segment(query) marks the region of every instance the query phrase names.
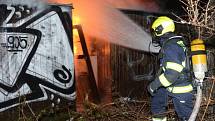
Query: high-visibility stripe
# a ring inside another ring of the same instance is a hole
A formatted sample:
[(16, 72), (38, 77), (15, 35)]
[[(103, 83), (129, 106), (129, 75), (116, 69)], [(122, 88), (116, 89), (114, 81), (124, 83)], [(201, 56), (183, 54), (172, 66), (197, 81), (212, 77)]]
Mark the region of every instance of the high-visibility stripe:
[(165, 73), (166, 70), (163, 66), (162, 68)]
[(167, 121), (167, 117), (163, 117), (165, 118), (152, 118), (152, 121)]
[[(186, 47), (183, 41), (178, 41), (177, 44), (179, 44), (182, 48), (183, 46), (183, 50), (186, 51), (187, 48)], [(185, 68), (186, 65), (185, 60), (184, 62), (183, 60), (182, 64)]]
[(186, 46), (184, 45), (183, 41), (178, 41), (177, 44), (178, 44), (182, 47), (183, 47), (184, 52), (186, 50)]
[(182, 64), (183, 67), (186, 67), (186, 61), (183, 61)]
[(181, 65), (177, 63), (171, 62), (167, 62), (166, 67), (167, 69), (171, 69), (177, 71), (177, 72), (181, 72), (182, 71), (184, 67)]
[(179, 41), (176, 43), (183, 47), (185, 46), (183, 42), (184, 41)]
[(172, 83), (169, 82), (164, 75), (165, 74), (161, 74), (159, 77), (159, 79), (161, 83), (164, 87), (170, 86)]
[(193, 90), (193, 86), (190, 84), (186, 86), (174, 87), (169, 87), (166, 89), (170, 92), (175, 93), (184, 93), (191, 92)]

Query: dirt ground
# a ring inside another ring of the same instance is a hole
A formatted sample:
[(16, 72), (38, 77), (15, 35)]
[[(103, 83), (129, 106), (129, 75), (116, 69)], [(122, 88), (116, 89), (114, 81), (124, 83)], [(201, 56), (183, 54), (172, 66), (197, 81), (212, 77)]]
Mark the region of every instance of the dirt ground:
[[(113, 103), (108, 104), (99, 106), (92, 103), (88, 102), (85, 103), (85, 111), (77, 115), (69, 120), (67, 121), (151, 121), (150, 104), (149, 100), (148, 99), (138, 100), (140, 101), (134, 100), (128, 100), (124, 98), (116, 98)], [(213, 113), (214, 102), (215, 101), (211, 100), (209, 105), (208, 106), (208, 102), (203, 100), (201, 108), (198, 116), (195, 121), (215, 121), (215, 113)], [(168, 112), (165, 113), (168, 117), (168, 121), (178, 121), (177, 115), (176, 114), (174, 110), (172, 102), (170, 100), (168, 107)]]

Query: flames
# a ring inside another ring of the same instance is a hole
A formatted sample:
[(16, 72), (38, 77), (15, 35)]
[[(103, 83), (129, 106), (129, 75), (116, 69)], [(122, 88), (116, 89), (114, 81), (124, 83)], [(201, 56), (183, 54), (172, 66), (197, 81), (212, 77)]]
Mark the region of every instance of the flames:
[[(72, 19), (73, 17), (73, 25), (80, 25), (81, 23), (80, 18), (77, 14), (73, 14)], [(78, 33), (76, 29), (73, 30), (73, 35), (76, 36), (78, 36)]]
[(77, 25), (81, 23), (80, 17), (76, 14), (73, 14), (73, 25)]
[[(155, 11), (157, 10), (157, 6), (155, 4), (154, 0), (94, 0), (89, 2), (89, 0), (50, 0), (48, 1), (53, 3), (68, 4), (72, 4), (74, 8), (73, 10), (75, 14), (73, 17), (73, 23), (76, 24), (81, 24), (83, 28), (85, 36), (92, 36), (99, 39), (96, 40), (98, 40), (105, 41), (127, 47), (139, 50), (147, 51), (149, 50), (149, 46), (148, 46), (151, 40), (151, 37), (146, 32), (142, 30), (142, 28), (137, 25), (131, 20), (126, 16), (116, 9), (116, 7), (120, 7), (131, 9), (136, 8), (149, 9), (148, 6), (154, 6), (149, 8), (151, 8)], [(150, 50), (152, 52), (157, 52), (157, 49), (152, 47)], [(122, 6), (123, 1), (127, 2), (126, 6)], [(74, 32), (74, 36), (77, 36), (77, 32)]]
[[(79, 40), (80, 41), (78, 33), (79, 32), (75, 29), (73, 29), (73, 36), (74, 48), (73, 46), (74, 51), (74, 55), (76, 55), (80, 54), (81, 49), (80, 48), (80, 44)], [(72, 17), (73, 25), (77, 25), (81, 24), (81, 20), (79, 14), (77, 13), (77, 9), (74, 9), (73, 12)], [(52, 3), (61, 4), (76, 4), (78, 0), (48, 0), (48, 2)]]
[[(80, 52), (78, 51), (82, 50), (78, 48), (80, 48), (80, 41), (78, 33), (79, 32), (75, 29), (73, 29), (73, 35), (74, 49), (74, 55), (78, 55)], [(80, 18), (77, 14), (73, 14), (72, 19), (73, 17), (73, 25), (80, 25), (81, 23)]]

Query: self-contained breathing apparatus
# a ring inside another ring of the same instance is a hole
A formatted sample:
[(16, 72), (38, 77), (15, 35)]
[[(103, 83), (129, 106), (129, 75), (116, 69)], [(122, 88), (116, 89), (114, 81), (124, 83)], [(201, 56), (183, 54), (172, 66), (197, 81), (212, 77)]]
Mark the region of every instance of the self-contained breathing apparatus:
[[(190, 43), (192, 44), (188, 44), (188, 41), (185, 41), (185, 39), (183, 37), (179, 36), (174, 36), (170, 38), (165, 38), (168, 39), (164, 44), (170, 41), (171, 39), (178, 38), (178, 39), (183, 41), (182, 43), (177, 43), (185, 50), (186, 58), (186, 67), (190, 73), (190, 74), (192, 77), (192, 79), (196, 80), (197, 83), (202, 83), (204, 78), (205, 78), (205, 73), (207, 70), (207, 64), (205, 46), (203, 40), (199, 39), (195, 39)], [(160, 42), (161, 38), (165, 36), (165, 35), (175, 31), (175, 25), (172, 19), (168, 17), (164, 16), (161, 16), (153, 23), (151, 28), (152, 38), (152, 45), (155, 46), (160, 46), (161, 43)], [(184, 42), (184, 46), (183, 44)]]
[[(184, 49), (186, 56), (186, 61), (185, 59), (186, 65), (186, 70), (188, 70), (190, 75), (190, 79), (195, 80), (194, 83), (194, 87), (196, 83), (197, 84), (202, 83), (204, 78), (205, 78), (205, 72), (207, 72), (207, 63), (205, 47), (203, 40), (199, 39), (194, 39), (190, 44), (188, 40), (187, 42), (182, 36), (174, 36), (169, 38), (167, 37), (166, 36), (167, 41), (164, 43), (162, 43), (162, 46), (165, 46), (165, 43), (168, 43), (170, 40), (175, 38), (184, 42), (180, 43), (176, 42)], [(175, 26), (173, 20), (167, 17), (163, 16), (159, 17), (152, 25), (151, 31), (152, 35), (152, 45), (155, 46), (161, 46), (160, 40), (164, 37), (170, 33), (175, 31)]]
[(202, 83), (204, 78), (205, 78), (205, 72), (207, 72), (207, 63), (205, 46), (203, 40), (199, 39), (194, 39), (191, 43), (191, 54), (193, 71), (195, 78), (195, 79), (198, 83)]
[[(207, 72), (207, 61), (205, 47), (203, 40), (199, 39), (194, 39), (190, 45), (186, 39), (181, 36), (175, 36), (168, 38), (168, 39), (164, 44), (163, 42), (163, 46), (170, 41), (172, 40), (170, 39), (177, 39), (180, 41), (176, 42), (184, 49), (186, 57), (185, 62), (186, 72), (188, 72), (189, 81), (190, 80), (192, 80), (193, 84), (194, 88), (195, 87), (200, 84), (201, 86), (203, 81), (203, 80), (205, 77), (205, 72)], [(153, 39), (152, 41), (154, 46), (160, 46), (160, 38), (158, 37), (153, 37)], [(162, 47), (161, 50), (162, 52)], [(160, 54), (159, 56), (161, 56)]]

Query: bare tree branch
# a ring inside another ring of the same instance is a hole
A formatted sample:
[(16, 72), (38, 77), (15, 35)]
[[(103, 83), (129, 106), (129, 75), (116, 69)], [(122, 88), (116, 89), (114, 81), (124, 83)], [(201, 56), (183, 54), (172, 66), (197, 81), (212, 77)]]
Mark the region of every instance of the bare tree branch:
[(177, 17), (180, 21), (179, 23), (186, 24), (188, 24), (194, 26), (195, 31), (197, 32), (199, 36), (198, 37), (203, 39), (207, 39), (210, 37), (215, 35), (215, 28), (214, 30), (215, 22), (215, 2), (212, 1), (214, 0), (209, 0), (206, 2), (199, 0), (178, 0), (186, 6), (181, 7), (185, 10), (185, 11), (187, 15), (186, 16), (180, 17), (174, 14), (173, 15)]

